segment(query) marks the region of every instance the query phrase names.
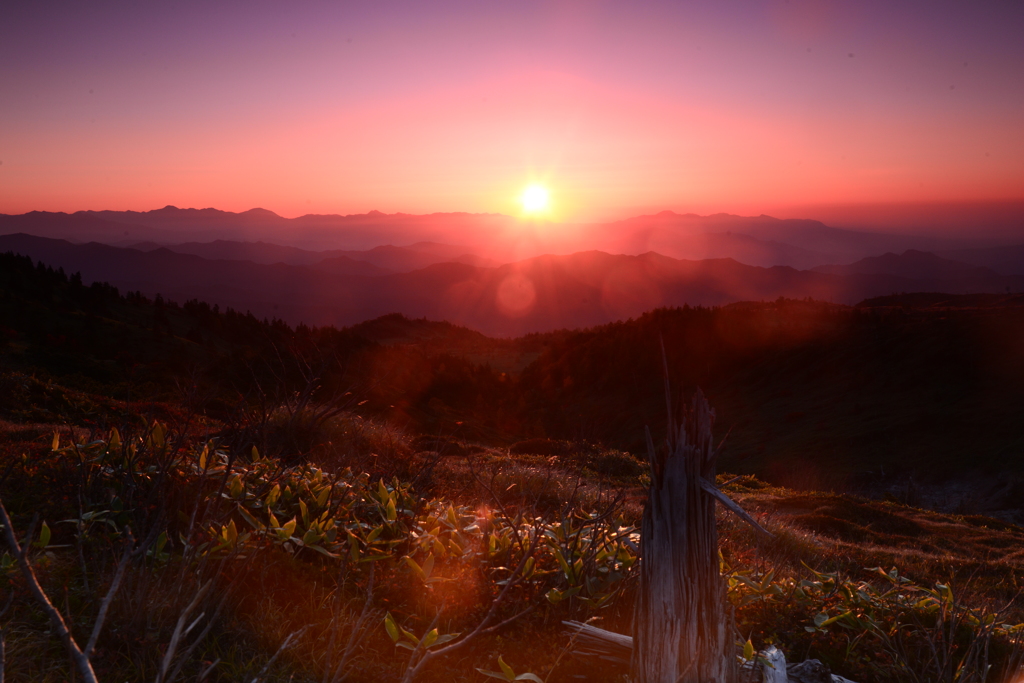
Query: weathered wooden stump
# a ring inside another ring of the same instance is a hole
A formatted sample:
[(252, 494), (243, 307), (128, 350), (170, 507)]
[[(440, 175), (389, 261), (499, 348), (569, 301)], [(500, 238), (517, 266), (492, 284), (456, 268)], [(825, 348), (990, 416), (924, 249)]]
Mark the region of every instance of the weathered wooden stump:
[(708, 489), (714, 489), (716, 450), (711, 438), (714, 414), (699, 389), (677, 423), (672, 413), (670, 399), (667, 450), (658, 453), (648, 433), (648, 447), (651, 470), (651, 483), (641, 525), (639, 592), (635, 607), (631, 677), (634, 683), (731, 683), (737, 680), (735, 640), (726, 605), (726, 588), (720, 573), (714, 496)]
[(773, 646), (761, 653), (758, 662), (747, 662), (742, 673), (738, 665), (736, 635), (727, 606), (726, 585), (720, 573), (715, 508), (716, 500), (760, 532), (772, 535), (715, 486), (717, 450), (711, 437), (715, 415), (699, 388), (678, 421), (673, 411), (666, 366), (666, 399), (669, 415), (667, 449), (658, 453), (648, 430), (647, 441), (651, 473), (651, 483), (641, 525), (639, 589), (634, 610), (634, 635), (630, 637), (576, 622), (563, 622), (573, 628), (574, 653), (618, 670), (629, 663), (631, 683), (739, 683), (753, 676), (763, 683), (788, 683), (790, 673), (793, 681), (847, 683), (814, 659), (788, 668), (784, 654)]

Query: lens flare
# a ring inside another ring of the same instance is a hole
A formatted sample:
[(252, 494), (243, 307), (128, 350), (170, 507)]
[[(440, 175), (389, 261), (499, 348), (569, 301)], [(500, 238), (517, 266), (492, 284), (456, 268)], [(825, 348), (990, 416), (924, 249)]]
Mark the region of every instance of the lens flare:
[(527, 277), (518, 273), (513, 273), (505, 278), (498, 287), (496, 294), (496, 302), (500, 310), (507, 316), (515, 318), (528, 314), (533, 308), (536, 301), (536, 290), (531, 280)]

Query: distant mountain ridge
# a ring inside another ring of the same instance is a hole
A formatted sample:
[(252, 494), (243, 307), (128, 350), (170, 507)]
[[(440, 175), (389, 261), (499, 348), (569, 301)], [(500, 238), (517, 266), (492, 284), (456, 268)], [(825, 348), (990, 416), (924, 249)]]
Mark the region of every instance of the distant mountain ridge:
[[(496, 214), (442, 213), (425, 215), (369, 213), (349, 215), (306, 215), (288, 219), (261, 208), (235, 213), (213, 209), (182, 209), (170, 206), (152, 211), (84, 211), (71, 214), (36, 212), (14, 216), (0, 215), (0, 234), (23, 233), (81, 243), (96, 241), (120, 247), (148, 243), (180, 250), (199, 251), (196, 245), (224, 242), (277, 245), (315, 252), (333, 251), (392, 270), (396, 266), (349, 252), (365, 252), (384, 245), (457, 244), (465, 251), (447, 256), (479, 265), (512, 262), (548, 253), (565, 255), (589, 249), (631, 255), (652, 251), (679, 259), (733, 258), (744, 264), (762, 266), (786, 265), (801, 269), (830, 264), (843, 264), (888, 252), (901, 253), (909, 249), (940, 253), (965, 252), (980, 248), (968, 238), (957, 240), (839, 229), (811, 219), (782, 219), (764, 215), (748, 217), (725, 214), (702, 216), (668, 211), (606, 223), (575, 224), (546, 222)], [(995, 268), (999, 273), (1024, 272), (1024, 249), (1006, 257), (1017, 264)], [(231, 254), (202, 251), (198, 254), (210, 258), (243, 258), (259, 262), (266, 259), (256, 254)], [(281, 262), (306, 263), (293, 253)]]
[[(314, 251), (263, 242), (244, 242), (221, 240), (207, 243), (189, 243), (166, 245), (158, 245), (154, 243), (142, 243), (128, 246), (144, 251), (152, 251), (158, 248), (165, 248), (176, 253), (191, 254), (207, 259), (248, 261), (265, 264), (311, 265), (322, 269), (356, 274), (377, 275), (415, 270), (440, 262), (454, 261), (484, 266), (498, 265), (490, 260), (467, 253), (469, 248), (430, 242), (417, 243), (404, 247), (384, 245), (368, 250), (338, 250)], [(352, 261), (367, 264), (361, 268), (351, 265)]]
[(1003, 275), (1024, 275), (1024, 244), (1017, 244), (998, 247), (963, 249), (938, 252), (937, 255), (971, 264), (989, 268)]
[(148, 242), (164, 245), (192, 242), (209, 242), (217, 240), (282, 243), (303, 249), (320, 251), (334, 249), (365, 250), (385, 244), (411, 244), (423, 242), (449, 243), (451, 234), (460, 232), (472, 235), (489, 230), (505, 231), (515, 224), (516, 219), (495, 214), (477, 214), (455, 213), (419, 216), (406, 214), (385, 214), (378, 211), (352, 215), (307, 215), (289, 220), (263, 208), (236, 213), (212, 209), (184, 209), (168, 206), (161, 209), (145, 212), (127, 211), (31, 212), (19, 215), (0, 215), (0, 235), (19, 232), (83, 243), (97, 241), (119, 246)]
[[(350, 325), (391, 313), (453, 322), (490, 335), (511, 336), (563, 328), (587, 327), (630, 318), (661, 306), (720, 305), (738, 301), (812, 298), (844, 304), (898, 292), (945, 291), (950, 293), (1022, 291), (1024, 277), (1006, 277), (990, 272), (964, 279), (914, 278), (888, 272), (826, 273), (781, 266), (766, 268), (742, 264), (732, 259), (682, 260), (651, 252), (635, 256), (611, 254), (595, 250), (563, 256), (544, 255), (492, 268), (456, 262), (438, 263), (410, 272), (372, 275), (338, 271), (321, 265), (260, 264), (247, 261), (206, 259), (161, 248), (150, 252), (93, 243), (83, 245), (27, 235), (0, 235), (0, 250), (20, 253), (69, 272), (80, 272), (86, 282), (105, 281), (124, 290), (137, 290), (183, 302), (195, 298), (293, 323)], [(895, 257), (913, 263), (917, 255)]]
[(764, 245), (783, 245), (800, 250), (818, 262), (764, 264), (769, 265), (791, 265), (804, 268), (843, 261), (851, 261), (889, 251), (903, 251), (909, 249), (922, 249), (933, 250), (949, 245), (949, 241), (930, 237), (856, 231), (834, 228), (814, 219), (781, 219), (766, 215), (747, 217), (721, 213), (704, 216), (693, 214), (677, 214), (670, 211), (664, 211), (657, 214), (632, 218), (601, 226), (608, 235), (620, 235), (620, 248), (613, 249), (625, 253), (649, 250), (680, 257), (695, 236), (722, 236), (741, 235), (756, 240)]
[(896, 275), (920, 279), (945, 279), (949, 280), (998, 278), (1000, 274), (991, 269), (940, 257), (932, 253), (915, 250), (906, 250), (901, 256), (891, 252), (875, 257), (868, 257), (848, 265), (824, 265), (813, 268), (814, 271), (841, 275), (860, 274), (877, 274)]

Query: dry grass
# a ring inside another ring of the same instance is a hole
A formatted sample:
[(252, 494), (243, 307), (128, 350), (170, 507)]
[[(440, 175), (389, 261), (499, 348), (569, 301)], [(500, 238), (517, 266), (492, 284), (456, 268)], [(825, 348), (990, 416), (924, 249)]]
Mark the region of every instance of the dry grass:
[[(738, 493), (737, 497), (747, 509), (757, 513), (771, 527), (801, 537), (814, 550), (808, 554), (816, 556), (813, 566), (823, 569), (835, 568), (854, 573), (866, 567), (899, 567), (901, 572), (919, 582), (951, 581), (970, 586), (971, 593), (996, 601), (1010, 601), (1017, 597), (1024, 570), (1024, 529), (992, 518), (946, 514), (843, 494), (795, 492), (774, 488), (769, 492)], [(1024, 621), (1024, 603), (1014, 613), (1018, 621)]]

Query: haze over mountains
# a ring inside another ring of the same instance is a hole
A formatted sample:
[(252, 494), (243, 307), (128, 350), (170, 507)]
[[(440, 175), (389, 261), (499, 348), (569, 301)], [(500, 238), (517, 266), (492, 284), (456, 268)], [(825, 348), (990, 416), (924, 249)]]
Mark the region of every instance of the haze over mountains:
[(106, 281), (118, 287), (181, 301), (199, 299), (291, 323), (350, 325), (391, 312), (452, 322), (498, 336), (594, 325), (632, 317), (659, 306), (727, 304), (735, 301), (809, 297), (846, 304), (897, 292), (942, 292), (955, 293), (1024, 291), (1024, 245), (982, 245), (986, 242), (840, 230), (812, 220), (662, 213), (607, 224), (567, 225), (533, 222), (506, 216), (473, 214), (316, 216), (287, 219), (259, 209), (241, 213), (168, 207), (148, 212), (29, 213), (17, 216), (0, 215), (0, 251), (13, 251), (69, 272), (80, 272), (85, 282)]
[(130, 246), (148, 242), (162, 246), (218, 241), (262, 242), (314, 251), (343, 250), (367, 250), (384, 245), (405, 245), (428, 242), (459, 246), (464, 252), (503, 262), (550, 253), (567, 254), (590, 249), (633, 255), (653, 251), (677, 258), (694, 259), (731, 257), (751, 265), (789, 265), (803, 269), (829, 263), (847, 263), (868, 256), (914, 249), (929, 251), (974, 250), (1024, 243), (1024, 224), (1016, 242), (1003, 238), (996, 240), (982, 231), (972, 231), (968, 237), (947, 238), (838, 229), (810, 219), (780, 219), (767, 216), (745, 217), (726, 214), (703, 216), (668, 211), (608, 223), (562, 224), (495, 214), (444, 213), (424, 215), (370, 213), (349, 215), (308, 215), (289, 219), (260, 208), (236, 214), (215, 209), (181, 209), (169, 206), (154, 211), (82, 211), (71, 214), (44, 212), (0, 216), (0, 234), (23, 233), (80, 242), (97, 241), (116, 246)]
[(144, 251), (152, 251), (163, 247), (177, 253), (197, 255), (207, 259), (230, 260), (242, 260), (265, 264), (284, 263), (294, 265), (311, 265), (323, 270), (345, 269), (351, 261), (366, 265), (351, 267), (356, 270), (363, 268), (362, 274), (375, 275), (415, 270), (440, 262), (459, 262), (485, 266), (499, 265), (497, 262), (470, 254), (468, 248), (430, 242), (423, 242), (403, 247), (384, 245), (367, 250), (341, 250), (313, 251), (262, 242), (255, 243), (221, 240), (208, 243), (195, 242), (163, 246), (152, 243), (142, 243), (128, 246)]

